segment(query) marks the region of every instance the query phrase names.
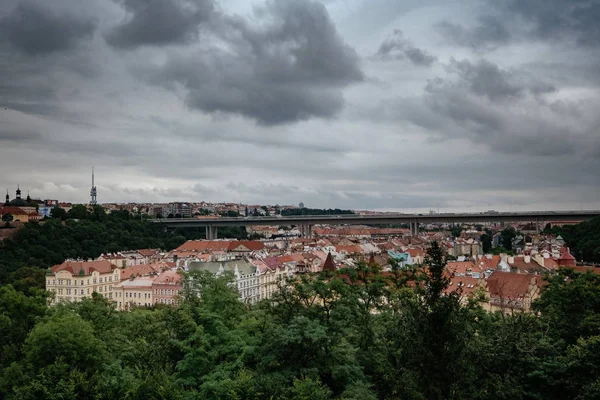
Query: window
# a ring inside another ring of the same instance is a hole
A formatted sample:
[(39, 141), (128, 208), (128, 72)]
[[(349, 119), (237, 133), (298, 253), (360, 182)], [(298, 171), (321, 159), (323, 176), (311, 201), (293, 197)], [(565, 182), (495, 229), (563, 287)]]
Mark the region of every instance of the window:
[[(88, 287), (87, 292), (88, 296), (90, 294), (90, 290)], [(82, 290), (82, 295), (83, 293), (83, 288)]]
[(101, 276), (99, 279), (99, 283), (103, 283), (103, 279)]

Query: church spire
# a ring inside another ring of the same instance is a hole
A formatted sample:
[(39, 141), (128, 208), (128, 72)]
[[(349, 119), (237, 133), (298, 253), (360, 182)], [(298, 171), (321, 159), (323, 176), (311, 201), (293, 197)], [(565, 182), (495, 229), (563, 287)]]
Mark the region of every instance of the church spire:
[(322, 270), (325, 271), (334, 271), (336, 270), (332, 255), (331, 256), (331, 252), (329, 252), (325, 261), (322, 267)]
[(28, 202), (32, 201), (31, 200), (30, 194), (28, 189), (28, 191), (26, 201)]
[(19, 184), (16, 192), (16, 199), (20, 199), (21, 197), (21, 192)]
[(3, 205), (8, 206), (10, 201), (9, 192), (7, 188), (6, 199), (5, 204)]

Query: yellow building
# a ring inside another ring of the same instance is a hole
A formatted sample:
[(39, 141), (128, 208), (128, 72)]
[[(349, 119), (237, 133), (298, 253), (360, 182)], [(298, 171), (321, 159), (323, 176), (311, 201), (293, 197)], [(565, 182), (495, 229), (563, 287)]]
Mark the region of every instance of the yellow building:
[(107, 261), (93, 261), (89, 262), (69, 261), (63, 263), (52, 267), (48, 272), (46, 279), (46, 290), (55, 294), (50, 304), (54, 304), (64, 301), (81, 301), (81, 299), (91, 297), (94, 292), (101, 294), (108, 299), (113, 299), (113, 286), (120, 282), (120, 269), (116, 266)]
[(156, 276), (152, 275), (150, 276), (142, 276), (126, 280), (116, 285), (113, 289), (113, 298), (116, 303), (118, 310), (125, 310), (129, 309), (133, 306), (149, 306), (153, 305), (152, 291), (153, 289), (153, 282)]

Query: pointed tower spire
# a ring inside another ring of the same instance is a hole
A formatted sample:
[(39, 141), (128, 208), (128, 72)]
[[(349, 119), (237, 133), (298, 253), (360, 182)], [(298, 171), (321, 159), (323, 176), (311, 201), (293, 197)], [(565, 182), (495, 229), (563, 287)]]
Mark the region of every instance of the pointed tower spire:
[(6, 200), (4, 205), (7, 206), (8, 206), (10, 201), (9, 192), (7, 188), (6, 198), (5, 198)]
[(16, 198), (19, 199), (21, 198), (21, 192), (19, 184), (16, 192)]
[(325, 261), (322, 268), (323, 271), (334, 271), (336, 270), (332, 255), (331, 256), (331, 252), (329, 252)]
[(32, 201), (31, 200), (30, 194), (28, 189), (28, 191), (26, 201), (28, 202)]
[(372, 251), (369, 259), (368, 264), (372, 266), (376, 264), (374, 252), (373, 253)]

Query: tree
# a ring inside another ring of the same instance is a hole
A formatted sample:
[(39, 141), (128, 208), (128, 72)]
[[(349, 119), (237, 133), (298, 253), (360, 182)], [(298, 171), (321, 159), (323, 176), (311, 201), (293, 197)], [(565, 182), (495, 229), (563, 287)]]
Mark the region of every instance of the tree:
[(12, 214), (8, 213), (2, 215), (2, 221), (5, 222), (5, 227), (10, 227), (10, 222), (12, 222), (14, 218)]
[(512, 243), (513, 239), (517, 236), (517, 233), (514, 227), (507, 227), (501, 232), (502, 240), (502, 245), (507, 251), (511, 251), (512, 249), (513, 244)]
[(76, 204), (72, 206), (72, 207), (67, 213), (69, 219), (76, 219), (80, 220), (89, 219), (90, 215), (90, 214), (86, 206), (81, 204)]
[(62, 208), (57, 205), (58, 206), (53, 207), (50, 212), (50, 217), (54, 219), (66, 220), (67, 218), (67, 214), (66, 210)]

